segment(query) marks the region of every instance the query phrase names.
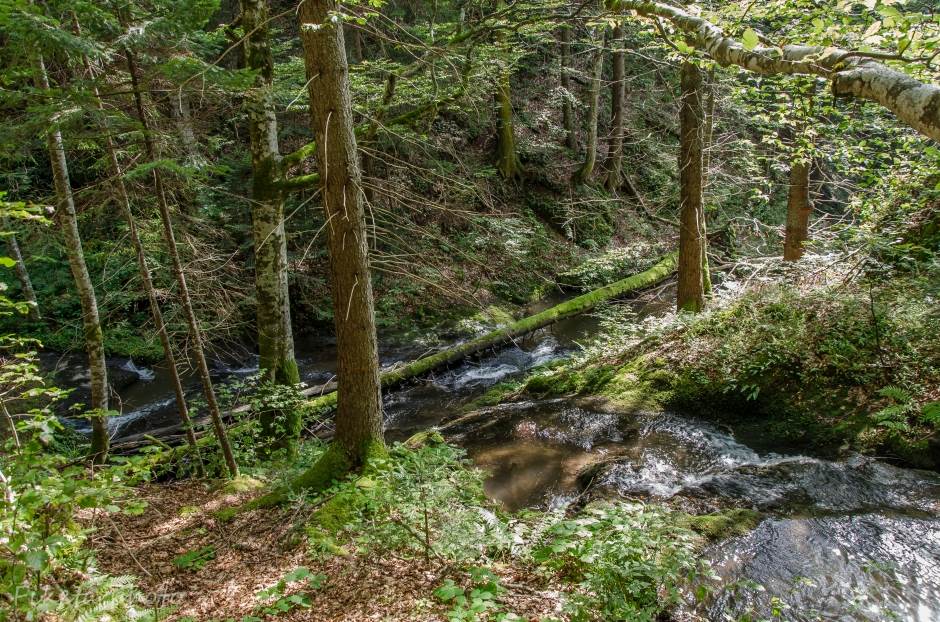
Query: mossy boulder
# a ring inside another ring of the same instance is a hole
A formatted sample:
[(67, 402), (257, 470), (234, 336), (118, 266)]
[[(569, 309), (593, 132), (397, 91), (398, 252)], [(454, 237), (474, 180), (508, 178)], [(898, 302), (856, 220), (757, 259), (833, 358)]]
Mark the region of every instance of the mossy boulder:
[(714, 513), (699, 515), (690, 515), (685, 520), (688, 527), (711, 542), (715, 542), (738, 536), (744, 536), (758, 526), (763, 517), (760, 513), (754, 510), (743, 508), (733, 508)]

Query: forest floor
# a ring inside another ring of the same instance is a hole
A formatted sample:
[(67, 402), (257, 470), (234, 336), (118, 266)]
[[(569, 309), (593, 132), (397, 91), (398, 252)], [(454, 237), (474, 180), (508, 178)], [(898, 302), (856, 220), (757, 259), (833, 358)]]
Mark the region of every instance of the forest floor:
[[(459, 582), (467, 574), (455, 566), (437, 561), (384, 555), (355, 554), (312, 557), (310, 549), (294, 539), (314, 510), (307, 505), (297, 509), (255, 510), (223, 524), (212, 515), (219, 509), (245, 501), (252, 493), (228, 493), (202, 481), (189, 481), (149, 484), (138, 490), (139, 498), (147, 503), (147, 512), (139, 516), (116, 514), (101, 521), (91, 540), (101, 570), (113, 575), (135, 575), (141, 590), (159, 607), (172, 607), (176, 611), (166, 620), (207, 622), (275, 619), (266, 616), (261, 606), (284, 602), (291, 609), (273, 614), (280, 621), (444, 620), (448, 609), (431, 594), (449, 578)], [(516, 564), (490, 565), (504, 590), (498, 599), (513, 611), (525, 612), (526, 619), (557, 618), (561, 604), (560, 591), (550, 580)], [(298, 568), (307, 568), (313, 577), (322, 574), (325, 578), (318, 588), (311, 589), (316, 582), (298, 581), (264, 599), (258, 597)], [(307, 596), (302, 606), (288, 602), (291, 595)]]

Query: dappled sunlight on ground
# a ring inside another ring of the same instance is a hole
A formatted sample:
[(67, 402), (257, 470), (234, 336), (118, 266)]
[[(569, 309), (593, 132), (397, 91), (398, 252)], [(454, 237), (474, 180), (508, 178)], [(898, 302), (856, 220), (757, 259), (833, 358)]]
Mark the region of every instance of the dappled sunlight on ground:
[[(241, 620), (242, 616), (257, 615), (258, 592), (273, 585), (300, 566), (327, 577), (320, 589), (305, 589), (303, 581), (292, 585), (285, 593), (304, 592), (310, 599), (310, 606), (276, 616), (278, 620), (333, 621), (386, 620), (445, 620), (447, 608), (436, 601), (432, 593), (448, 577), (461, 584), (463, 569), (424, 559), (407, 559), (388, 554), (318, 556), (309, 552), (304, 529), (316, 507), (304, 506), (244, 513), (224, 525), (213, 517), (215, 510), (247, 500), (253, 493), (227, 494), (199, 481), (145, 485), (138, 493), (149, 505), (141, 516), (116, 515), (109, 518), (88, 519), (99, 529), (91, 538), (102, 571), (116, 575), (135, 575), (143, 592), (159, 606), (176, 608), (169, 620)], [(525, 569), (499, 564), (491, 566), (508, 590), (501, 598), (507, 608), (531, 619), (557, 614), (559, 595)], [(180, 567), (180, 555), (207, 550), (200, 560)]]

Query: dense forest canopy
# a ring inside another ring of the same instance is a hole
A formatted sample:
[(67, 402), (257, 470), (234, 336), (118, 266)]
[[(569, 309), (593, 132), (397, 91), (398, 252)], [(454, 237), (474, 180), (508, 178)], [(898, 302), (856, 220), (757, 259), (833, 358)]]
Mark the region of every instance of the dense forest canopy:
[(0, 489), (0, 620), (446, 619), (450, 620), (933, 619), (940, 590), (940, 313), (940, 7), (928, 0), (781, 0), (690, 3), (618, 0), (144, 0), (0, 0)]

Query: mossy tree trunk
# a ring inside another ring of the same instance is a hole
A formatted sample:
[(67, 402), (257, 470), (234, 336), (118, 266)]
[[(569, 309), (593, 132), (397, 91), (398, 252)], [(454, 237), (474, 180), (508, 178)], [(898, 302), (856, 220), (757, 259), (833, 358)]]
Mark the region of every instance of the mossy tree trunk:
[[(18, 280), (24, 301), (28, 303), (29, 307), (27, 316), (31, 322), (39, 322), (42, 320), (37, 299), (21, 249), (17, 240), (15, 232), (8, 232), (7, 243), (11, 258), (14, 262), (14, 270)], [(3, 223), (5, 230), (9, 227), (5, 220)]]
[[(342, 25), (330, 17), (340, 9), (337, 0), (306, 0), (299, 9), (301, 33), (310, 99), (311, 126), (314, 134), (330, 259), (330, 273), (338, 355), (338, 391), (334, 451), (341, 451), (344, 459), (336, 461), (348, 467), (356, 467), (365, 463), (374, 452), (384, 450), (378, 354), (361, 173), (358, 156)], [(316, 486), (321, 482), (318, 475), (305, 483)]]
[(172, 218), (155, 143), (145, 107), (140, 80), (140, 73), (133, 52), (125, 48), (138, 119), (142, 127), (146, 157), (149, 162), (155, 165), (151, 171), (166, 244), (174, 276), (177, 283), (179, 302), (190, 331), (191, 351), (196, 363), (196, 370), (201, 382), (209, 413), (220, 448), (230, 476), (237, 477), (239, 472), (220, 411), (204, 350), (202, 332), (193, 307), (174, 232)]
[(605, 32), (599, 28), (594, 37), (594, 43), (598, 46), (594, 53), (588, 100), (588, 128), (586, 146), (585, 159), (572, 178), (573, 183), (578, 184), (587, 183), (593, 175), (596, 162), (598, 143), (598, 132), (601, 88), (604, 59)]
[(565, 131), (565, 144), (569, 149), (576, 150), (578, 145), (574, 110), (571, 101), (571, 82), (569, 74), (570, 66), (571, 26), (563, 25), (560, 31), (559, 56), (560, 60), (560, 85), (564, 91), (562, 103), (562, 124)]
[[(100, 464), (106, 460), (110, 443), (107, 420), (109, 405), (109, 389), (102, 330), (94, 288), (86, 265), (69, 175), (64, 143), (60, 130), (53, 124), (47, 135), (47, 143), (57, 200), (56, 219), (62, 232), (69, 264), (81, 304), (84, 340), (89, 362), (91, 401), (90, 405), (92, 430), (91, 447), (93, 461)], [(34, 78), (38, 89), (46, 91), (51, 90), (42, 55), (35, 55), (34, 60)]]
[(809, 221), (812, 210), (812, 204), (809, 193), (811, 165), (809, 160), (804, 156), (797, 154), (791, 164), (789, 179), (788, 200), (784, 252), (784, 261), (797, 261), (802, 257), (804, 250), (804, 244), (808, 239), (808, 231)]
[[(274, 181), (281, 177), (281, 160), (278, 138), (278, 126), (274, 107), (273, 62), (268, 29), (269, 10), (267, 0), (241, 0), (241, 24), (247, 34), (244, 44), (246, 67), (256, 72), (255, 82), (246, 95), (253, 172), (252, 215), (255, 261), (256, 317), (259, 352), (259, 366), (266, 379), (276, 384), (293, 385), (300, 381), (294, 350), (291, 320), (288, 278), (287, 246), (284, 218), (284, 196)], [(300, 434), (300, 418), (298, 413), (273, 411), (261, 415), (262, 434), (272, 449), (282, 448), (293, 454)]]
[(700, 69), (692, 62), (686, 61), (682, 63), (680, 81), (681, 86), (680, 107), (680, 150), (679, 157), (680, 187), (680, 228), (677, 307), (680, 311), (699, 312), (704, 306), (703, 255), (703, 173), (703, 125), (702, 78)]
[[(523, 171), (517, 151), (513, 118), (513, 108), (511, 94), (511, 82), (512, 64), (507, 58), (500, 61), (494, 98), (496, 111), (496, 136), (497, 142), (496, 155), (497, 169), (505, 180), (514, 180), (523, 178)], [(497, 40), (504, 48), (508, 48), (504, 33), (497, 33)], [(505, 8), (505, 0), (497, 0), (496, 5), (497, 12)], [(508, 49), (504, 49), (503, 54), (508, 57), (509, 53)]]
[(500, 70), (495, 96), (497, 133), (497, 168), (503, 178), (509, 180), (518, 179), (523, 176), (521, 163), (517, 152), (514, 129), (510, 79), (511, 70), (508, 64)]
[(605, 185), (608, 191), (615, 192), (619, 190), (623, 182), (622, 169), (624, 130), (625, 96), (626, 92), (625, 71), (624, 33), (622, 24), (618, 22), (612, 32), (612, 80), (610, 85), (611, 91), (611, 120), (607, 159), (605, 166), (607, 173)]

